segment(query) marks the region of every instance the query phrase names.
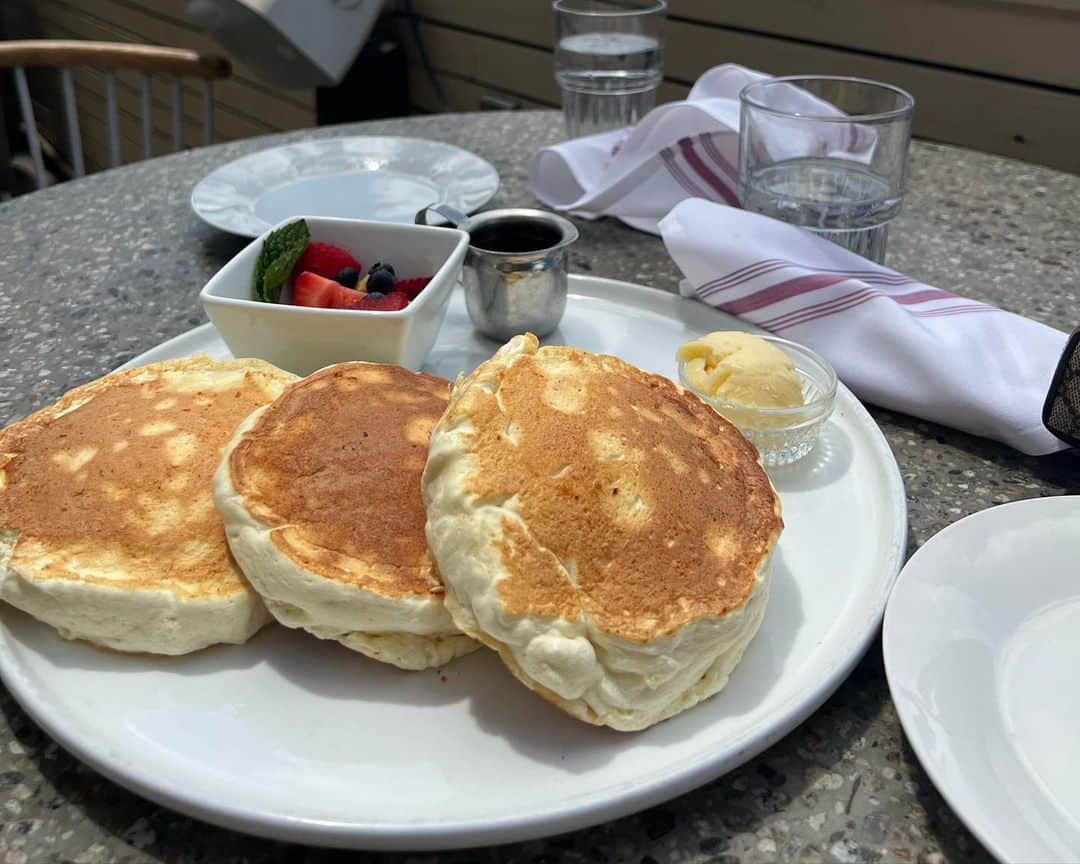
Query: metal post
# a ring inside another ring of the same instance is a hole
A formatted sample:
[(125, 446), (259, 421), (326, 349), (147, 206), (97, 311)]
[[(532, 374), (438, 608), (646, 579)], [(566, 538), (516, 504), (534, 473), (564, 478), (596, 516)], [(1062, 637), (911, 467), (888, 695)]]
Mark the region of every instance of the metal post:
[(184, 146), (183, 133), (182, 96), (181, 81), (179, 77), (173, 77), (171, 81), (172, 89), (172, 112), (173, 134), (173, 146), (174, 152), (182, 150)]
[(144, 158), (153, 158), (153, 133), (151, 78), (144, 72), (141, 76), (142, 116), (142, 138)]
[(105, 85), (106, 105), (109, 139), (110, 167), (118, 167), (121, 162), (118, 108), (115, 73), (108, 70), (105, 74)]
[(68, 130), (73, 170), (76, 177), (81, 177), (85, 175), (85, 170), (73, 80), (70, 68), (64, 68), (60, 71), (65, 114)]
[(213, 84), (212, 79), (203, 79), (203, 99), (204, 117), (203, 121), (204, 145), (211, 145), (214, 141), (214, 107)]
[(45, 187), (45, 173), (36, 124), (29, 92), (25, 71), (23, 67), (15, 67), (14, 71), (17, 94), (35, 172), (35, 180), (38, 190)]

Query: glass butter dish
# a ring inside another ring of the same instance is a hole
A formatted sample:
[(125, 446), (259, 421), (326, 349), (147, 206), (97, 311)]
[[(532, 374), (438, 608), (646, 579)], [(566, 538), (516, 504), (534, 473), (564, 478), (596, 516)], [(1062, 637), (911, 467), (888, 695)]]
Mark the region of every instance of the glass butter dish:
[(837, 377), (831, 365), (817, 353), (797, 343), (774, 336), (760, 335), (762, 339), (785, 353), (793, 364), (800, 380), (804, 404), (786, 408), (765, 408), (735, 403), (703, 393), (688, 381), (685, 362), (678, 362), (678, 378), (682, 386), (699, 397), (736, 426), (758, 449), (765, 467), (788, 465), (801, 459), (811, 452), (823, 427), (833, 411), (837, 387)]

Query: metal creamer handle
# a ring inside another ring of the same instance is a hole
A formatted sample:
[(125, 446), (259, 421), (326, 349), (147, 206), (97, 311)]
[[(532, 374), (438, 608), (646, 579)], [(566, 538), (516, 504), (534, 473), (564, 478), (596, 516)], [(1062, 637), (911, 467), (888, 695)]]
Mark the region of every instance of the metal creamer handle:
[(433, 210), (446, 219), (456, 228), (461, 228), (463, 224), (467, 221), (468, 217), (448, 204), (436, 203), (422, 208), (415, 216), (415, 224), (420, 225), (428, 225), (427, 216), (429, 210)]

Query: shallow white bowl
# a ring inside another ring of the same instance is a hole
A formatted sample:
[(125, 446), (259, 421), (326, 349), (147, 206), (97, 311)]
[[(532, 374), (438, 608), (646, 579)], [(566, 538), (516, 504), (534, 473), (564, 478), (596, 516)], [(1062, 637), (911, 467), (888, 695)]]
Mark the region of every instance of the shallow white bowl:
[(467, 233), (454, 229), (337, 218), (305, 217), (313, 240), (338, 245), (357, 257), (366, 268), (379, 260), (393, 265), (399, 279), (432, 275), (432, 280), (407, 308), (394, 312), (311, 308), (252, 300), (252, 282), (255, 263), (268, 232), (255, 239), (216, 274), (201, 291), (200, 300), (208, 316), (235, 357), (258, 357), (296, 374), (305, 375), (330, 364), (354, 360), (390, 363), (418, 371), (434, 344), (445, 316), (452, 289), (459, 277), (468, 243)]
[(811, 452), (832, 412), (836, 398), (838, 379), (831, 365), (821, 356), (804, 345), (760, 332), (757, 336), (785, 353), (793, 364), (801, 382), (804, 404), (789, 408), (762, 408), (732, 403), (700, 391), (693, 386), (686, 376), (686, 362), (679, 361), (677, 367), (679, 380), (683, 387), (694, 393), (737, 427), (758, 449), (766, 468), (791, 464), (805, 457)]
[(918, 549), (903, 570), (889, 600), (883, 627), (883, 656), (890, 691), (907, 738), (935, 787), (991, 854), (1000, 861), (1075, 864), (1080, 858), (1080, 736), (1076, 733), (1080, 706), (1077, 670), (1080, 666), (1080, 496), (1065, 496), (1017, 501), (983, 510), (948, 526)]

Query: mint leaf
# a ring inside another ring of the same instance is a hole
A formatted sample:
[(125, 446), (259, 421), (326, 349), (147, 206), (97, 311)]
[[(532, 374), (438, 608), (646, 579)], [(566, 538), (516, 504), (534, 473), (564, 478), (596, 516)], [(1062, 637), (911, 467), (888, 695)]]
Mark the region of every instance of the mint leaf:
[(279, 300), (282, 287), (291, 274), (293, 268), (310, 241), (310, 233), (306, 221), (302, 219), (271, 232), (266, 238), (256, 262), (252, 287), (253, 298), (261, 301), (275, 303)]

